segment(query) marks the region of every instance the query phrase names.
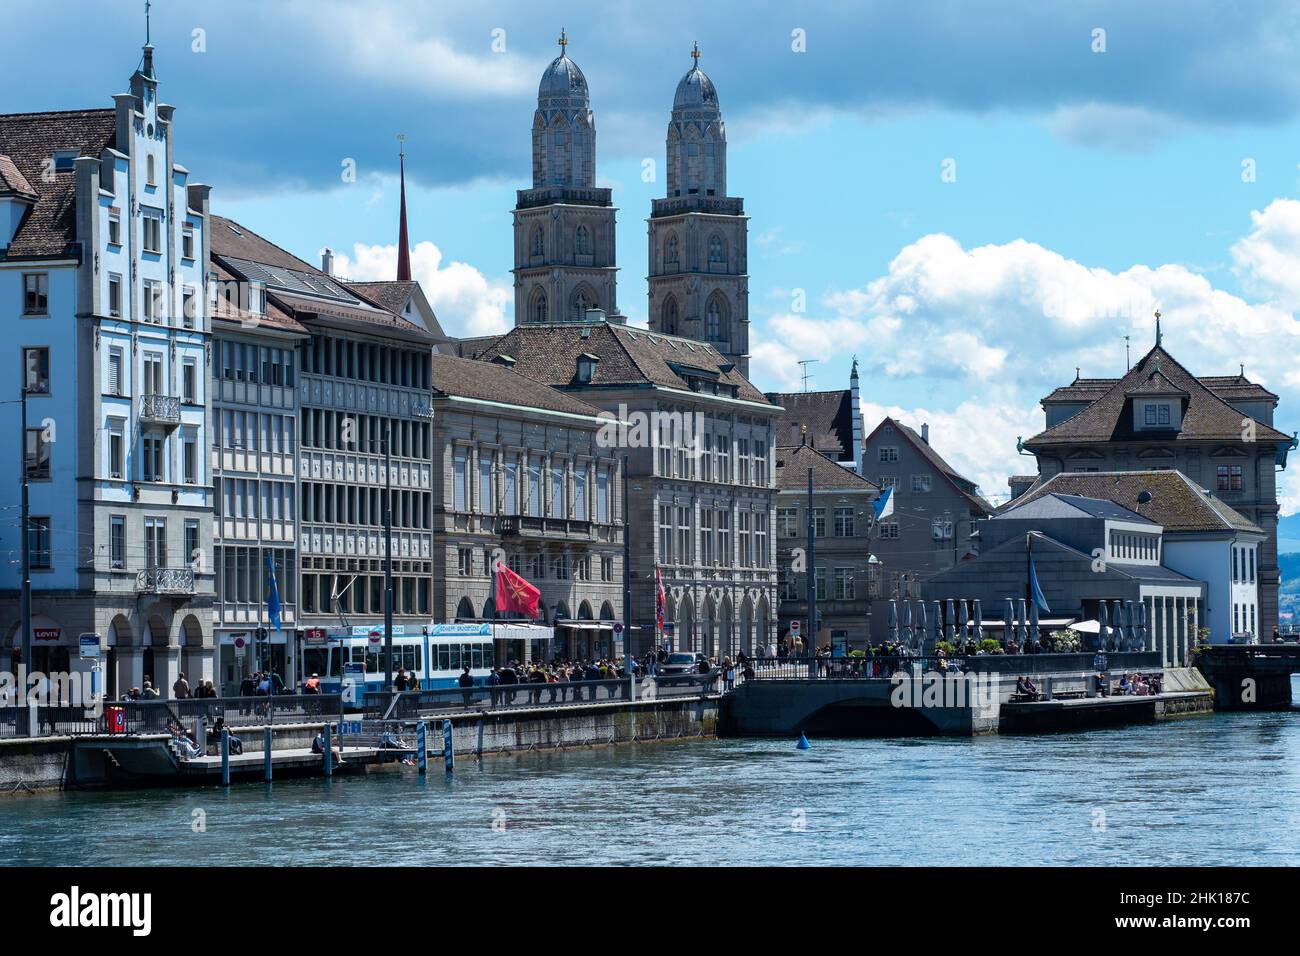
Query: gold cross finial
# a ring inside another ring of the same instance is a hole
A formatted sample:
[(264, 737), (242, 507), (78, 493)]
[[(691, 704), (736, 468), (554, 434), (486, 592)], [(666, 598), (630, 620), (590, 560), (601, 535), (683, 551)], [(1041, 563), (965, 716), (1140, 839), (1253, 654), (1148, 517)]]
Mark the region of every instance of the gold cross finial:
[(566, 31), (562, 28), (561, 35), (558, 41), (562, 51), (562, 53), (565, 52), (564, 48), (567, 47), (568, 43)]
[(700, 50), (698, 45), (698, 41), (695, 41), (693, 45), (693, 49), (691, 53), (692, 58), (698, 66), (698, 60), (700, 56)]

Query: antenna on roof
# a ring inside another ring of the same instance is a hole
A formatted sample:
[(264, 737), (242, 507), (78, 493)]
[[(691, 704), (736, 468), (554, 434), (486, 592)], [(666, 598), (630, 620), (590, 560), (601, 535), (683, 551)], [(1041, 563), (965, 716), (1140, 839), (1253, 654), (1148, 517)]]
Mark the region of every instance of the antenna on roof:
[(817, 359), (806, 359), (804, 360), (799, 360), (798, 364), (802, 366), (802, 373), (803, 391), (807, 393), (809, 384), (812, 380), (809, 375), (808, 365), (821, 361)]

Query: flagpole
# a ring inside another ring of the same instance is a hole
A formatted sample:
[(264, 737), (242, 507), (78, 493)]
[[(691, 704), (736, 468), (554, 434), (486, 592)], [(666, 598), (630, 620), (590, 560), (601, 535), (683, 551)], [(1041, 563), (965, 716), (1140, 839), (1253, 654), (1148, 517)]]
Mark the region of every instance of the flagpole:
[(628, 519), (628, 484), (629, 456), (625, 454), (622, 461), (622, 483), (621, 506), (623, 522), (623, 644), (625, 668), (630, 669), (632, 640), (631, 629), (632, 625), (631, 566), (631, 548), (630, 529)]

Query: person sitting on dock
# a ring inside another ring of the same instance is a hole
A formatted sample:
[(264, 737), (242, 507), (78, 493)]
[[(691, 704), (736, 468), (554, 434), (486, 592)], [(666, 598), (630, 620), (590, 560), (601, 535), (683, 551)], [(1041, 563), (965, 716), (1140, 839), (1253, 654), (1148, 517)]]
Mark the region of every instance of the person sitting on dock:
[[(313, 754), (322, 755), (325, 753), (326, 741), (324, 731), (322, 730), (317, 734), (313, 740), (311, 750)], [(330, 750), (334, 765), (337, 766), (343, 762), (343, 758), (337, 749), (331, 745)]]
[(1031, 701), (1035, 701), (1039, 700), (1040, 695), (1036, 684), (1027, 676), (1022, 676), (1018, 678), (1016, 686), (1016, 693), (1021, 696), (1026, 697)]
[(189, 737), (175, 718), (170, 718), (167, 724), (167, 729), (171, 736), (179, 756), (186, 760), (204, 756), (204, 751)]
[(1117, 689), (1120, 695), (1128, 695), (1132, 693), (1132, 685), (1129, 680), (1129, 676), (1126, 672), (1122, 677)]
[(218, 744), (220, 743), (222, 730), (229, 731), (229, 746), (231, 755), (239, 755), (243, 753), (242, 739), (231, 732), (226, 724), (224, 716), (217, 717), (212, 730), (212, 734)]

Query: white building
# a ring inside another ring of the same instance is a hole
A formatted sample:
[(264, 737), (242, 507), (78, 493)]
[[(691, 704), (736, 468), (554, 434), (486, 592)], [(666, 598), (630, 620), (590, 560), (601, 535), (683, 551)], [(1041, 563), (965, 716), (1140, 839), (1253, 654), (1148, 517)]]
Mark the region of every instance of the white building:
[[(24, 368), (29, 397), (26, 469), (31, 483), (34, 666), (54, 670), (86, 666), (75, 660), (79, 634), (98, 633), (105, 648), (107, 691), (118, 695), (150, 678), (165, 694), (182, 669), (193, 682), (212, 677), (210, 478), (207, 465), (207, 329), (205, 281), (209, 187), (194, 184), (175, 156), (174, 108), (159, 102), (152, 47), (146, 46), (140, 67), (112, 108), (0, 116), (0, 303), (0, 317), (13, 368)], [(19, 647), (19, 483), (0, 483), (0, 508), (13, 517), (0, 534), (0, 633), (10, 646)], [(18, 411), (15, 403), (5, 413), (16, 433)]]

